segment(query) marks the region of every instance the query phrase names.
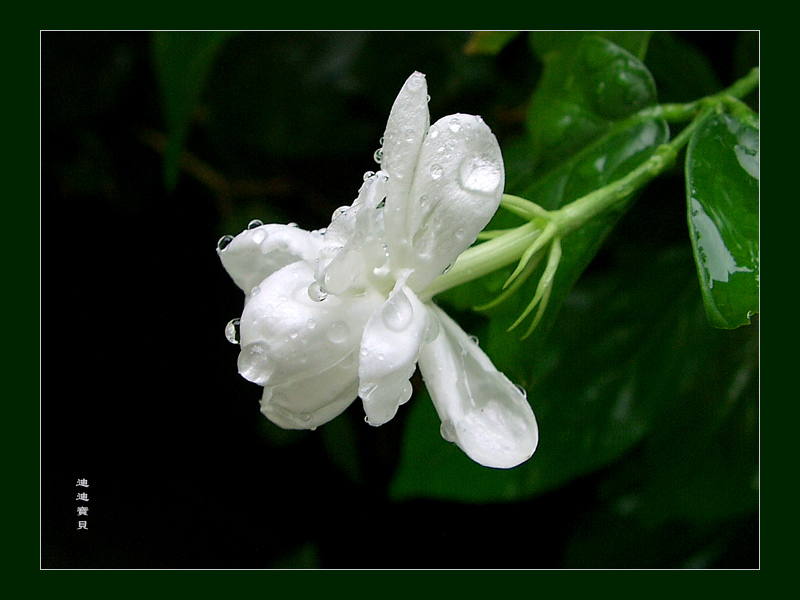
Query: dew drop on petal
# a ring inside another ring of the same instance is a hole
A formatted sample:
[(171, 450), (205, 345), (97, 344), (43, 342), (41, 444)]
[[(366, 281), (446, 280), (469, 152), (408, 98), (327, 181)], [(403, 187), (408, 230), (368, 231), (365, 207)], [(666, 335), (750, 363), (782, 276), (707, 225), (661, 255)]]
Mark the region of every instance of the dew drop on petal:
[(348, 206), (340, 206), (333, 212), (331, 220), (335, 221), (343, 215), (348, 212), (348, 211), (350, 207)]
[(232, 344), (240, 344), (240, 333), (239, 329), (240, 323), (240, 318), (234, 318), (228, 322), (225, 328), (225, 336), (228, 342)]
[(324, 300), (327, 296), (327, 292), (319, 283), (315, 281), (309, 285), (307, 292), (310, 299), (316, 302), (320, 302)]
[(256, 342), (246, 345), (241, 351), (238, 358), (238, 371), (247, 380), (257, 384), (262, 385), (267, 382), (273, 371), (273, 367), (270, 362), (267, 344), (260, 342)]
[(413, 141), (415, 134), (414, 130), (409, 128), (405, 132), (405, 139), (410, 142)]
[(435, 164), (431, 166), (430, 173), (431, 177), (435, 180), (437, 180), (441, 178), (443, 170), (441, 166), (437, 164)]
[(326, 332), (328, 339), (335, 344), (340, 344), (346, 341), (349, 335), (349, 328), (343, 321), (337, 321), (329, 325)]
[(313, 318), (309, 318), (306, 323), (306, 327), (309, 329), (313, 329), (316, 327), (316, 323), (314, 319)]
[(258, 295), (260, 292), (261, 291), (259, 286), (253, 286), (255, 287), (251, 288), (250, 295), (252, 297)]
[(258, 229), (260, 230), (255, 231), (252, 236), (253, 242), (257, 244), (261, 244), (265, 240), (267, 236), (267, 232), (262, 229)]
[(463, 160), (459, 168), (459, 182), (462, 188), (468, 191), (489, 194), (494, 193), (502, 183), (502, 174), (499, 167), (496, 162), (490, 160), (480, 156), (469, 156)]
[(400, 291), (389, 298), (383, 306), (381, 316), (385, 325), (390, 331), (401, 332), (408, 328), (413, 318), (413, 308), (409, 300), (404, 293)]
[(366, 181), (367, 181), (375, 176), (375, 172), (371, 171), (366, 171), (363, 176), (363, 180)]
[(234, 239), (234, 237), (230, 235), (224, 235), (218, 240), (217, 245), (217, 251), (223, 251)]
[(255, 229), (262, 226), (263, 222), (257, 219), (253, 219), (255, 220), (252, 220), (248, 223), (247, 228), (249, 230)]
[(440, 433), (443, 439), (449, 442), (454, 442), (456, 438), (455, 428), (451, 420), (444, 420), (440, 427)]
[(458, 118), (454, 117), (450, 120), (449, 125), (449, 129), (453, 132), (458, 132), (461, 128), (461, 124)]
[(384, 149), (380, 148), (379, 149), (375, 151), (373, 157), (376, 163), (381, 164), (383, 157), (383, 150)]
[(410, 381), (406, 381), (402, 392), (398, 400), (400, 405), (405, 404), (411, 398), (413, 391), (412, 385), (411, 385)]
[(440, 332), (440, 327), (437, 319), (429, 314), (427, 320), (426, 327), (424, 337), (424, 342), (431, 342), (435, 340), (438, 336)]

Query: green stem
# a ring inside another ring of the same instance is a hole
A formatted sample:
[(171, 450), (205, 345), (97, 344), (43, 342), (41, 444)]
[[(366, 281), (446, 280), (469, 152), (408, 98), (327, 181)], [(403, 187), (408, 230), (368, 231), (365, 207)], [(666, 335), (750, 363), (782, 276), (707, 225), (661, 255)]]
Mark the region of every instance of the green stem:
[(426, 288), (420, 295), (423, 302), (440, 293), (459, 285), (479, 278), (517, 261), (542, 232), (542, 227), (532, 221), (513, 229), (503, 235), (469, 248), (459, 256), (451, 269), (439, 277)]
[(651, 157), (625, 176), (556, 210), (548, 212), (529, 200), (506, 194), (502, 198), (502, 205), (511, 212), (530, 220), (526, 224), (503, 233), (467, 250), (459, 257), (450, 270), (436, 279), (421, 295), (422, 300), (428, 300), (437, 294), (495, 271), (521, 259), (536, 241), (545, 229), (555, 229), (555, 234), (547, 238), (559, 239), (580, 228), (593, 218), (622, 204), (635, 192), (671, 166), (696, 129), (711, 112), (749, 94), (758, 87), (760, 71), (756, 68), (722, 92), (690, 103), (661, 105), (639, 112), (635, 117), (639, 119), (661, 118), (675, 122), (692, 121), (669, 142), (657, 148)]

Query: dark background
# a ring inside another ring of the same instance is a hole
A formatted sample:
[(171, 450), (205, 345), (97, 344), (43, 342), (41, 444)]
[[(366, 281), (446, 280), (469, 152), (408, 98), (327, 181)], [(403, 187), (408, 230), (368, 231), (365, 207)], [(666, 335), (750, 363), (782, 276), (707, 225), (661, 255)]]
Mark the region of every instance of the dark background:
[[(241, 311), (241, 296), (217, 260), (215, 242), (224, 233), (238, 233), (252, 217), (316, 229), (326, 225), (334, 208), (351, 202), (381, 136), (392, 101), (406, 77), (416, 69), (428, 75), (433, 120), (454, 111), (488, 116), (501, 143), (523, 127), (524, 108), (542, 68), (521, 37), (496, 56), (465, 56), (466, 33), (240, 33), (228, 40), (217, 59), (186, 142), (188, 156), (174, 190), (167, 190), (162, 179), (165, 125), (148, 32), (44, 32), (41, 36), (41, 565), (45, 568), (559, 568), (568, 537), (592, 514), (594, 494), (604, 475), (596, 472), (539, 498), (513, 504), (481, 505), (425, 500), (390, 502), (385, 491), (396, 465), (403, 415), (379, 429), (357, 428), (361, 481), (355, 483), (331, 458), (320, 434), (279, 432), (258, 411), (259, 390), (236, 374), (236, 349), (223, 338), (224, 325)], [(693, 32), (675, 36), (706, 53), (722, 86), (737, 77), (737, 32)], [(731, 525), (727, 545), (707, 567), (757, 568), (758, 522), (754, 514)], [(682, 567), (690, 553), (680, 532), (646, 567)], [(77, 531), (76, 505), (89, 505), (88, 531)], [(668, 73), (654, 70), (659, 89), (669, 91)], [(363, 419), (358, 401), (342, 418)], [(89, 503), (75, 502), (78, 491), (88, 491)], [(75, 487), (78, 478), (88, 479), (89, 489)]]

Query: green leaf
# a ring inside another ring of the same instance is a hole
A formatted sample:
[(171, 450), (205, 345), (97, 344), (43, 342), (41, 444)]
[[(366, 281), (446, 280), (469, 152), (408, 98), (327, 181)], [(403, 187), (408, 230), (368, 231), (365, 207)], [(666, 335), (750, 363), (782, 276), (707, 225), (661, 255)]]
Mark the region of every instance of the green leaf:
[[(606, 38), (587, 34), (549, 32), (531, 36), (531, 42), (540, 54), (545, 66), (542, 78), (534, 95), (527, 118), (534, 164), (539, 173), (552, 169), (610, 129), (612, 124), (656, 103), (656, 89), (652, 76), (637, 56)], [(647, 34), (637, 34), (635, 43), (626, 37), (625, 41), (643, 53), (642, 46), (646, 47)]]
[[(696, 333), (707, 352), (703, 367), (675, 397), (661, 424), (628, 459), (607, 473), (591, 511), (587, 513), (568, 545), (566, 565), (572, 568), (590, 567), (597, 568), (712, 567), (721, 554), (735, 550), (739, 530), (751, 523), (758, 507), (758, 428), (758, 335), (753, 328), (725, 331), (715, 330), (702, 323), (704, 315), (698, 305)], [(691, 555), (690, 564), (675, 564)]]
[(689, 143), (686, 160), (686, 173), (688, 220), (699, 278), (709, 322), (716, 327), (730, 329), (749, 323), (752, 315), (758, 313), (759, 281), (759, 129), (757, 116), (740, 109), (737, 115), (716, 112), (708, 115), (695, 132)]
[(222, 44), (234, 32), (214, 31), (210, 32), (176, 31), (154, 32), (152, 40), (152, 53), (159, 81), (165, 120), (168, 130), (168, 141), (164, 156), (164, 178), (167, 189), (173, 189), (176, 184), (180, 157), (191, 120), (215, 57)]

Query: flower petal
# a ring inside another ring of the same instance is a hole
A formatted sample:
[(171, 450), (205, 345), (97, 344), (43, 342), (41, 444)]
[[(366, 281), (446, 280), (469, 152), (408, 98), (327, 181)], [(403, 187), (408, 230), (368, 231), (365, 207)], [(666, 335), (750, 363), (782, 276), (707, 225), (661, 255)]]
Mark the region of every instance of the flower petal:
[(358, 292), (368, 287), (375, 270), (387, 263), (383, 214), (383, 208), (378, 207), (384, 197), (385, 173), (379, 172), (365, 180), (353, 205), (349, 207), (342, 207), (335, 212), (330, 225), (324, 235), (324, 245), (316, 262), (315, 276), (319, 285), (329, 292), (335, 294), (341, 294), (351, 290)]
[(426, 307), (404, 283), (407, 273), (397, 284), (387, 300), (370, 318), (365, 328), (361, 343), (359, 373), (360, 383), (359, 392), (369, 424), (377, 426), (384, 424), (395, 415), (400, 404), (408, 400), (411, 393), (410, 378), (414, 372), (428, 319)]
[(522, 391), (497, 370), (488, 357), (446, 313), (431, 303), (430, 311), (440, 325), (439, 336), (423, 346), (419, 359), (420, 369), (442, 423), (441, 432), (444, 438), (455, 443), (473, 460), (485, 466), (499, 468), (512, 468), (531, 457), (538, 443), (538, 428), (533, 412)]
[(383, 139), (381, 167), (389, 176), (386, 186), (386, 214), (391, 216), (387, 218), (387, 232), (390, 238), (398, 240), (405, 234), (405, 218), (407, 201), (422, 144), (427, 133), (430, 122), (426, 79), (422, 73), (415, 72), (407, 80), (401, 89), (392, 107)]
[(274, 423), (285, 429), (313, 429), (331, 420), (340, 414), (358, 397), (358, 367), (357, 352), (353, 352), (338, 363), (327, 369), (302, 380), (277, 386), (265, 388), (261, 402), (261, 412)]
[[(449, 266), (466, 249), (474, 243), (478, 234), (490, 220), (498, 208), (503, 192), (505, 177), (502, 155), (496, 138), (480, 117), (456, 113), (441, 119), (431, 126), (420, 151), (412, 184), (407, 201), (402, 235), (388, 240), (393, 269), (410, 268), (416, 270), (407, 284), (419, 293)], [(387, 213), (387, 231), (396, 224), (390, 221), (397, 215)], [(392, 244), (402, 246), (397, 250)]]
[(251, 290), (267, 277), (284, 266), (300, 260), (313, 260), (322, 246), (323, 238), (319, 233), (306, 231), (297, 227), (288, 225), (269, 224), (245, 230), (226, 244), (218, 246), (217, 252), (225, 268), (236, 284), (249, 296)]
[(271, 275), (258, 285), (258, 290), (246, 303), (240, 322), (241, 351), (239, 357), (239, 372), (248, 380), (266, 387), (289, 383), (308, 378), (335, 365), (358, 349), (362, 332), (369, 316), (383, 301), (383, 297), (372, 289), (361, 295), (328, 296), (322, 299), (314, 294), (315, 284), (313, 268), (307, 261), (299, 261), (284, 267)]

